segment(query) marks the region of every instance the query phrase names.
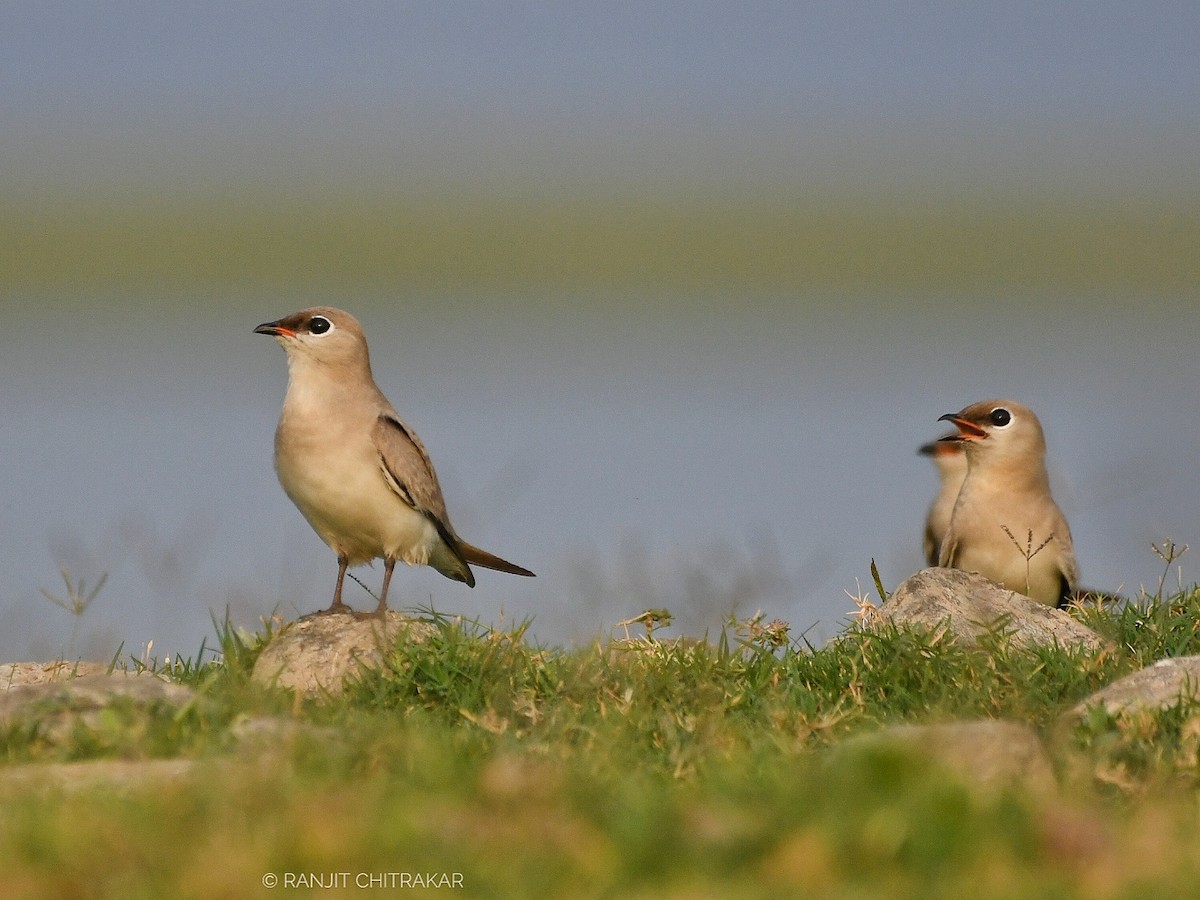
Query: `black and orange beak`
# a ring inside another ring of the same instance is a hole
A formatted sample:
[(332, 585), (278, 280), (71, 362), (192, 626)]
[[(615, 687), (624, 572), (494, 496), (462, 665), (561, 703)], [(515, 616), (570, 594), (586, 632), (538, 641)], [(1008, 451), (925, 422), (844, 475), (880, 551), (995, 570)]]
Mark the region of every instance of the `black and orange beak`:
[(960, 431), (956, 434), (951, 434), (939, 439), (940, 441), (957, 442), (980, 441), (989, 437), (986, 431), (975, 423), (963, 418), (957, 412), (940, 416), (938, 421), (947, 421), (955, 425)]
[(279, 321), (275, 321), (261, 324), (254, 329), (254, 333), (264, 334), (274, 336), (294, 337), (297, 333), (293, 330), (282, 326)]
[(917, 452), (921, 455), (934, 457), (954, 455), (961, 452), (961, 448), (957, 442), (959, 439), (957, 434), (951, 434), (920, 446)]

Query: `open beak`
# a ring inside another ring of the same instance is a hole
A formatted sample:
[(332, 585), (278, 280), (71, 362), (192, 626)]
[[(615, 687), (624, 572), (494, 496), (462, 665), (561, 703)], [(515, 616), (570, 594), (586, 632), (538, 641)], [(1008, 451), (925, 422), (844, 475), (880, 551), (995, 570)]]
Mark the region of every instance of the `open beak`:
[(957, 412), (939, 417), (939, 421), (948, 421), (955, 425), (960, 431), (956, 434), (951, 434), (939, 439), (940, 441), (955, 442), (980, 441), (985, 439), (989, 436), (984, 429), (966, 419), (961, 418)]
[(254, 333), (264, 334), (277, 337), (281, 336), (290, 337), (294, 337), (296, 332), (281, 325), (276, 321), (261, 324), (254, 329)]
[(955, 455), (961, 452), (961, 448), (957, 442), (960, 437), (956, 434), (948, 434), (934, 441), (925, 444), (919, 447), (917, 452), (921, 455), (932, 457)]

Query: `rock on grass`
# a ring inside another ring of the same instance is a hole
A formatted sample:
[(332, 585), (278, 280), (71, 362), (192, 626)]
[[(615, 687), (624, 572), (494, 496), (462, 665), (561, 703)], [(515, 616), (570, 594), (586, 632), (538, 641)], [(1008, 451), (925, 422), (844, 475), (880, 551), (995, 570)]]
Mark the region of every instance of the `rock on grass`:
[(431, 625), (389, 610), (384, 619), (348, 613), (318, 614), (305, 617), (285, 628), (263, 649), (255, 663), (251, 679), (258, 684), (298, 691), (305, 697), (335, 697), (341, 694), (346, 677), (357, 673), (361, 667), (373, 668), (379, 666), (403, 633), (408, 641), (422, 642), (435, 627)]
[(873, 621), (891, 622), (899, 626), (919, 626), (932, 630), (948, 630), (962, 646), (975, 647), (980, 638), (998, 631), (1006, 633), (1015, 646), (1030, 647), (1056, 643), (1063, 647), (1080, 647), (1100, 652), (1107, 644), (1104, 638), (1063, 611), (1049, 607), (1002, 587), (980, 575), (958, 570), (934, 567), (922, 570), (902, 582), (872, 617)]

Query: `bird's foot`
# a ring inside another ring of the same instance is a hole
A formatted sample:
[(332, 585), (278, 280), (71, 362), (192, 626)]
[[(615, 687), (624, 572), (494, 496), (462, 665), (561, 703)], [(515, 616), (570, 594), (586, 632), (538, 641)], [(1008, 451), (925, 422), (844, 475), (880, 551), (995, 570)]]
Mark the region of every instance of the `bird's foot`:
[(385, 602), (381, 602), (373, 612), (356, 614), (361, 618), (368, 618), (377, 619), (381, 621), (385, 621), (389, 610)]
[(345, 614), (354, 615), (354, 610), (347, 604), (339, 601), (334, 603), (329, 607), (314, 614), (318, 616), (322, 616), (338, 614)]

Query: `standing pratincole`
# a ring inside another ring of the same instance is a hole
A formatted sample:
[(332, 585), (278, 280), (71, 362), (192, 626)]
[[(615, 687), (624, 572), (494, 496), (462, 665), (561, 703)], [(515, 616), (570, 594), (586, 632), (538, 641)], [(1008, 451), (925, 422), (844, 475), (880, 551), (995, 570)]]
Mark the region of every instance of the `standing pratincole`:
[(428, 565), (450, 578), (475, 586), (469, 563), (527, 577), (535, 574), (463, 541), (452, 528), (433, 466), (418, 436), (403, 422), (373, 380), (365, 337), (358, 321), (346, 311), (317, 306), (256, 327), (255, 332), (274, 336), (288, 354), (289, 382), (275, 438), (275, 464), (282, 487), (321, 538), (337, 554), (338, 576), (329, 613), (348, 609), (341, 599), (346, 568), (383, 558), (385, 571), (377, 614), (385, 613), (390, 582), (397, 560), (410, 565)]

